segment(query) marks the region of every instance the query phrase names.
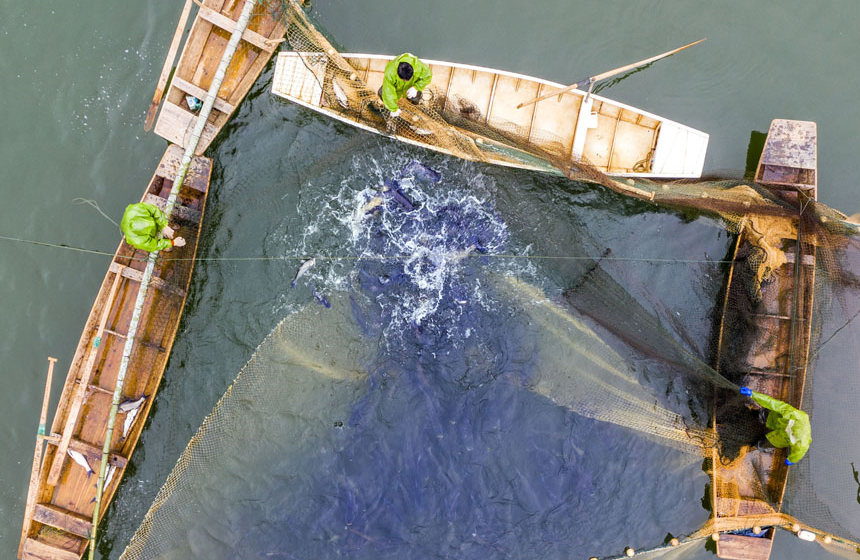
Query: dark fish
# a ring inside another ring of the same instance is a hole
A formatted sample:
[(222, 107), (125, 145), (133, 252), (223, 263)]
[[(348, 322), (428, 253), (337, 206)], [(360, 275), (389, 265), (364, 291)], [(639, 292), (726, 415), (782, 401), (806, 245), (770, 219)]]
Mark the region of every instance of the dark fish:
[(415, 209), (414, 204), (403, 194), (398, 181), (391, 179), (386, 179), (384, 182), (383, 192), (394, 199), (397, 203), (407, 211), (411, 211)]
[(432, 182), (439, 182), (441, 179), (441, 174), (429, 167), (416, 160), (414, 160), (406, 165), (401, 171), (401, 177), (405, 175), (412, 175), (420, 179)]
[(324, 295), (317, 291), (313, 284), (311, 286), (311, 292), (313, 296), (319, 304), (329, 309), (331, 306), (327, 299), (326, 299)]

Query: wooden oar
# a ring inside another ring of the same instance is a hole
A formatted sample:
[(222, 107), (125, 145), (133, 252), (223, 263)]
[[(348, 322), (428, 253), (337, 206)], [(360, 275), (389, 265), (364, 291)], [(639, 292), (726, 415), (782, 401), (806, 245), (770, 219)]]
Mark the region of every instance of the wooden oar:
[(156, 114), (162, 98), (169, 74), (172, 69), (174, 60), (177, 53), (192, 5), (192, 0), (186, 0), (165, 61), (151, 104), (147, 113), (146, 120), (144, 126), (145, 131), (149, 131), (152, 127)]
[(21, 540), (19, 546), (18, 557), (21, 557), (23, 545), (28, 535), (31, 521), (37, 497), (36, 494), (39, 484), (39, 472), (41, 465), (45, 439), (46, 439), (46, 427), (47, 409), (49, 404), (54, 366), (58, 359), (52, 357), (48, 357), (49, 365), (42, 406), (35, 450), (30, 477), (30, 482), (26, 502), (24, 520)]
[(647, 59), (602, 73), (561, 89), (522, 103), (517, 106), (518, 109), (523, 107), (561, 94), (568, 91), (590, 85), (596, 82), (627, 71), (672, 55), (699, 43), (705, 41), (705, 39), (701, 39), (681, 47)]

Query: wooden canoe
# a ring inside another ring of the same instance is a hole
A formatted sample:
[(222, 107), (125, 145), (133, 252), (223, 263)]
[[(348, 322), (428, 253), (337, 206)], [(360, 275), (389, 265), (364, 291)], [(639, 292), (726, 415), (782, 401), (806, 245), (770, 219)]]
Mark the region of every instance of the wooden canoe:
[[(816, 248), (799, 218), (796, 222), (796, 235), (781, 240), (787, 262), (777, 268), (771, 279), (761, 284), (761, 298), (750, 297), (751, 272), (747, 261), (750, 246), (748, 228), (744, 228), (737, 241), (728, 281), (717, 346), (717, 371), (740, 376), (740, 384), (801, 408), (810, 348), (814, 293)], [(771, 453), (761, 452), (751, 445), (740, 450), (740, 457), (728, 465), (722, 463), (715, 449), (713, 453), (711, 496), (715, 529), (727, 526), (720, 521), (735, 520), (746, 526), (761, 525), (763, 537), (744, 536), (728, 532), (720, 534), (716, 545), (718, 558), (738, 560), (768, 560), (776, 530), (762, 522), (759, 517), (781, 512), (789, 468), (784, 463), (787, 449), (778, 449)], [(814, 198), (816, 191), (816, 168), (804, 167), (816, 161), (815, 123), (775, 120), (771, 127), (759, 166), (761, 182), (784, 198), (798, 202), (798, 193)], [(720, 408), (715, 408), (713, 416), (714, 427), (719, 433), (721, 423), (730, 422), (731, 418), (720, 416)], [(715, 402), (725, 402), (736, 396), (718, 389)]]
[[(202, 0), (166, 94), (155, 128), (155, 133), (172, 142), (184, 147), (196, 122), (195, 112), (188, 104), (188, 95), (203, 101), (210, 86), (237, 20), (242, 11), (245, 0)], [(249, 25), (229, 66), (196, 151), (198, 155), (204, 152), (244, 98), (285, 35), (284, 21), (277, 13), (273, 13), (261, 2), (253, 11)]]
[[(513, 73), (457, 63), (426, 60), (433, 73), (432, 83), (425, 89), (425, 99), (442, 113), (463, 110), (489, 124), (519, 131), (520, 137), (539, 148), (562, 150), (573, 162), (583, 158), (599, 170), (611, 175), (659, 178), (697, 178), (701, 176), (709, 137), (705, 133), (624, 104), (578, 90), (573, 90), (519, 109), (517, 105), (564, 86), (549, 81)], [(416, 145), (446, 153), (442, 148), (389, 132), (371, 125), (352, 107), (346, 108), (327, 99), (313, 74), (305, 67), (299, 53), (282, 51), (278, 56), (272, 88), (274, 94), (354, 126)], [(376, 91), (381, 86), (385, 66), (392, 56), (361, 54), (342, 54), (369, 89)], [(497, 159), (495, 164), (548, 172), (549, 166), (535, 163), (533, 159), (513, 164), (507, 160)], [(468, 100), (468, 107), (453, 100)]]
[[(85, 552), (92, 523), (97, 478), (112, 399), (128, 327), (148, 254), (123, 242), (118, 247), (96, 298), (70, 366), (52, 426), (47, 448), (40, 469), (34, 501), (27, 504), (19, 552), (21, 560), (79, 560)], [(144, 305), (122, 393), (124, 401), (147, 397), (124, 435), (126, 414), (119, 413), (111, 444), (110, 467), (114, 471), (105, 487), (101, 510), (102, 517), (116, 491), (142, 430), (164, 371), (182, 313), (190, 280), (209, 186), (212, 164), (208, 158), (197, 157), (193, 160), (170, 220), (180, 225), (179, 234), (187, 240), (186, 246), (161, 253)], [(179, 146), (171, 145), (164, 154), (141, 200), (164, 207), (184, 151)], [(59, 452), (65, 442), (69, 450), (80, 453), (96, 474), (91, 475), (65, 451)]]

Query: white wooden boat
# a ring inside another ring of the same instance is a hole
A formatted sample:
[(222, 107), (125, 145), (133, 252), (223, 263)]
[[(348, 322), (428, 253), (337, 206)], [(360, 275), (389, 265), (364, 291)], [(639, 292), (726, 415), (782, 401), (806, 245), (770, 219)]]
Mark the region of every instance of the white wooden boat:
[[(425, 60), (433, 72), (433, 80), (425, 90), (425, 99), (443, 116), (457, 111), (459, 106), (468, 107), (468, 118), (479, 118), (487, 125), (517, 132), (517, 137), (536, 147), (557, 153), (561, 148), (574, 162), (584, 159), (599, 170), (610, 175), (656, 178), (699, 178), (702, 172), (709, 136), (705, 133), (636, 108), (576, 89), (521, 108), (517, 106), (564, 86), (549, 81), (504, 71), (448, 62)], [(272, 91), (277, 95), (351, 125), (437, 151), (447, 152), (442, 148), (407, 137), (389, 133), (385, 128), (375, 126), (359, 110), (328, 99), (314, 73), (307, 69), (299, 52), (280, 52), (277, 59)], [(368, 88), (375, 91), (381, 86), (385, 67), (391, 55), (342, 54)], [(513, 163), (508, 159), (496, 159), (495, 164), (549, 172), (549, 167), (533, 158), (523, 158), (520, 163)]]

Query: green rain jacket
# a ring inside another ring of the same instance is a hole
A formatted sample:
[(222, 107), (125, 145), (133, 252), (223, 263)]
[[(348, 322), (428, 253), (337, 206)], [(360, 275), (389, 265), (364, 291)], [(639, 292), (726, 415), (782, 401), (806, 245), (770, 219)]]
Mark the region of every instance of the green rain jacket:
[(135, 248), (149, 252), (159, 251), (172, 246), (171, 240), (159, 237), (161, 230), (168, 225), (168, 221), (163, 211), (153, 204), (145, 203), (136, 203), (127, 206), (120, 224), (121, 230), (125, 236), (126, 241)]
[(753, 391), (751, 397), (757, 404), (770, 411), (765, 424), (771, 431), (766, 434), (767, 439), (777, 448), (790, 448), (788, 460), (796, 464), (806, 453), (811, 443), (811, 427), (808, 414), (770, 396)]
[[(398, 110), (398, 100), (406, 96), (407, 90), (412, 87), (419, 91), (423, 91), (426, 86), (431, 82), (432, 76), (431, 69), (412, 54), (404, 53), (390, 61), (385, 68), (382, 89), (382, 99), (385, 106), (389, 111), (394, 112)], [(397, 67), (402, 62), (408, 62), (413, 68), (414, 72), (412, 78), (406, 82), (397, 75)]]

